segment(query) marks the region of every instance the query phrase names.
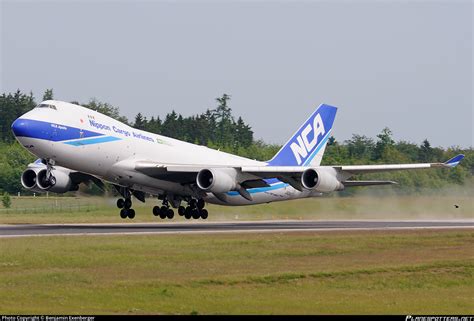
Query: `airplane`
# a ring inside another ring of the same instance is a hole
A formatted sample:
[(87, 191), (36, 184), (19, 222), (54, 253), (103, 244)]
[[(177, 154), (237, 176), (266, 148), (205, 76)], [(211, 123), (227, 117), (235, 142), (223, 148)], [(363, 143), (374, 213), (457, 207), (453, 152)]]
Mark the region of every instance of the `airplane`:
[(104, 181), (113, 185), (122, 197), (116, 201), (122, 219), (135, 218), (135, 211), (132, 207), (132, 196), (144, 203), (146, 194), (156, 195), (162, 204), (153, 207), (153, 214), (163, 219), (175, 217), (173, 208), (178, 209), (178, 214), (188, 219), (206, 219), (209, 213), (205, 208), (206, 203), (233, 206), (249, 205), (320, 196), (325, 193), (343, 190), (347, 187), (397, 184), (392, 181), (368, 180), (350, 180), (354, 175), (386, 171), (454, 167), (465, 157), (460, 154), (443, 163), (394, 164), (382, 165), (346, 165), (324, 166), (320, 165), (328, 140), (331, 135), (337, 107), (321, 103), (270, 161), (258, 161), (136, 129), (103, 114), (78, 105), (56, 100), (46, 100), (14, 121), (11, 128), (20, 144), (39, 159), (28, 166), (21, 176), (21, 184), (29, 191), (63, 193), (77, 190), (80, 183), (94, 183), (103, 189)]

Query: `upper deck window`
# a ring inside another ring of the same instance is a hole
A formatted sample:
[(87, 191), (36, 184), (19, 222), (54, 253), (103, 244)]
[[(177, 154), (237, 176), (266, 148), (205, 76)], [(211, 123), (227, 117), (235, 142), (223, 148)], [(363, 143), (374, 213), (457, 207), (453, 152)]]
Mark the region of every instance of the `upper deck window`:
[(51, 104), (48, 104), (42, 103), (37, 106), (35, 107), (38, 108), (48, 108), (52, 109), (57, 110), (56, 106), (55, 106)]

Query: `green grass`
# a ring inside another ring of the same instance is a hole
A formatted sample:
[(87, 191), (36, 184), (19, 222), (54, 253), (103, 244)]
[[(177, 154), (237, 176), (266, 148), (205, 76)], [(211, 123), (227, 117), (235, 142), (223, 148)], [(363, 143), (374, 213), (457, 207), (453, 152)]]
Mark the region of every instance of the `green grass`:
[(472, 314), (474, 310), (474, 232), (470, 230), (348, 232), (189, 235), (117, 236), (97, 236), (8, 238), (0, 240), (0, 291), (3, 295), (0, 305), (0, 314), (82, 314), (87, 313), (226, 314), (230, 313), (257, 314), (393, 313), (400, 314)]
[[(436, 196), (392, 196), (381, 197), (367, 196), (343, 197), (329, 197), (297, 200), (250, 206), (236, 207), (215, 206), (211, 205), (207, 207), (210, 213), (209, 220), (250, 220), (273, 219), (406, 219), (452, 219), (473, 218), (474, 208), (474, 203), (471, 196), (466, 195), (462, 196), (442, 195)], [(118, 214), (118, 210), (115, 206), (115, 199), (109, 198), (87, 197), (12, 197), (13, 205), (11, 209), (0, 208), (0, 224), (11, 223), (76, 223), (99, 222), (122, 222)], [(158, 204), (157, 199), (148, 199), (145, 205), (135, 199), (134, 204), (137, 214), (133, 222), (162, 222), (159, 218), (154, 217), (151, 213), (152, 206)], [(179, 221), (185, 219), (176, 216)], [(460, 205), (455, 209), (454, 204)]]

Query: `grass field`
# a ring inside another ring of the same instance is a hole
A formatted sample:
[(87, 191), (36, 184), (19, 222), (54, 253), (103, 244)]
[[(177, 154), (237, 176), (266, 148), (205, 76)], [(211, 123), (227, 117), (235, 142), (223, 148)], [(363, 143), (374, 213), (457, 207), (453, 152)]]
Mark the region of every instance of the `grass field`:
[[(298, 200), (259, 205), (240, 207), (208, 206), (210, 220), (249, 220), (272, 219), (414, 219), (461, 219), (474, 217), (474, 201), (470, 195), (455, 196), (451, 195), (423, 196), (392, 196), (381, 197), (367, 196), (345, 197), (329, 197)], [(115, 199), (110, 198), (78, 197), (12, 197), (13, 205), (12, 209), (4, 209), (0, 207), (0, 223), (57, 223), (122, 222), (115, 204)], [(158, 204), (158, 200), (148, 199), (145, 205), (135, 200), (134, 205), (137, 215), (133, 222), (158, 222), (163, 221), (151, 214), (152, 206)], [(175, 220), (185, 220), (176, 214)], [(455, 203), (460, 208), (455, 208)]]
[(265, 314), (389, 313), (406, 314), (474, 314), (474, 232), (470, 230), (419, 230), (414, 231), (344, 232), (189, 235), (131, 236), (97, 236), (9, 238), (0, 240), (0, 314), (35, 314), (42, 313), (63, 314), (106, 313), (207, 314), (250, 313)]

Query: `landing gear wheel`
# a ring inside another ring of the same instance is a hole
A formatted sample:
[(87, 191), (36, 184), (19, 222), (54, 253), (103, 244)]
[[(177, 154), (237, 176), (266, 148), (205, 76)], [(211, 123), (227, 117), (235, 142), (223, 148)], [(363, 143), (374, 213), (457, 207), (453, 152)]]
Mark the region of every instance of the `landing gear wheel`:
[(118, 199), (116, 203), (117, 207), (120, 209), (124, 208), (124, 200), (122, 199)]
[(195, 209), (197, 204), (197, 201), (195, 199), (191, 199), (190, 203), (189, 201), (189, 206), (193, 209)]
[(200, 215), (202, 219), (207, 219), (208, 217), (208, 211), (206, 209), (202, 209)]
[(154, 206), (152, 211), (154, 216), (159, 216), (160, 214), (160, 207), (156, 206)]
[(186, 207), (184, 215), (186, 219), (191, 219), (192, 215), (192, 211), (190, 207), (188, 207), (190, 206)]
[(198, 200), (196, 205), (199, 210), (202, 210), (204, 208), (205, 204), (204, 200), (202, 199), (200, 199)]
[(132, 202), (130, 198), (126, 198), (124, 201), (124, 208), (126, 209), (130, 209), (132, 205)]
[(135, 216), (135, 210), (133, 209), (129, 209), (128, 212), (128, 218), (133, 219)]
[(192, 212), (192, 215), (193, 219), (198, 219), (200, 218), (200, 214), (198, 210), (196, 209), (195, 208)]
[(169, 219), (173, 219), (174, 215), (174, 211), (172, 209), (168, 209), (166, 213), (167, 218)]
[(178, 209), (178, 213), (181, 217), (182, 216), (185, 214), (185, 208), (183, 206), (179, 206)]
[(120, 212), (120, 216), (123, 220), (124, 219), (128, 217), (128, 210), (126, 209), (122, 209)]
[(160, 209), (160, 211), (159, 215), (161, 219), (165, 219), (167, 216), (167, 209), (164, 210)]

